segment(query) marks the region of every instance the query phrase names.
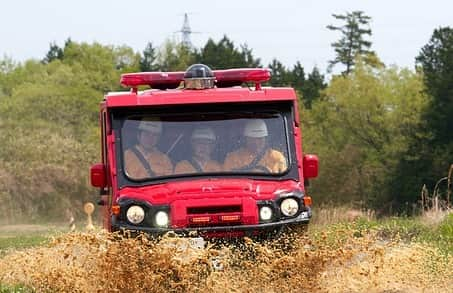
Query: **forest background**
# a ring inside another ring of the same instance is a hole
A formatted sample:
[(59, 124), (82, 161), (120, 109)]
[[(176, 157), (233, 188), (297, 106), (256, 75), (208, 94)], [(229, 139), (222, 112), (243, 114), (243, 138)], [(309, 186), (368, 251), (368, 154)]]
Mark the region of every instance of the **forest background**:
[[(238, 46), (226, 36), (217, 41), (210, 38), (202, 48), (195, 48), (170, 40), (156, 47), (151, 41), (142, 52), (135, 52), (131, 47), (93, 43), (73, 42), (69, 37), (63, 46), (51, 43), (48, 53), (40, 60), (33, 59), (17, 62), (5, 56), (0, 61), (0, 190), (0, 222), (25, 222), (62, 219), (69, 213), (80, 213), (84, 202), (98, 200), (97, 191), (89, 185), (89, 166), (100, 159), (98, 116), (99, 104), (106, 92), (122, 90), (118, 82), (122, 73), (142, 71), (183, 71), (192, 63), (203, 63), (214, 69), (249, 67), (268, 67), (273, 74), (269, 86), (290, 86), (295, 88), (300, 101), (304, 151), (317, 154), (320, 159), (320, 177), (311, 181), (310, 192), (316, 205), (340, 206), (345, 205), (361, 209), (373, 209), (378, 215), (399, 214), (414, 214), (419, 212), (420, 193), (424, 185), (432, 192), (437, 181), (445, 176), (453, 159), (453, 28), (441, 27), (434, 30), (431, 38), (415, 57), (415, 68), (400, 68), (395, 65), (382, 64), (366, 37), (371, 36), (370, 19), (360, 10), (333, 16), (336, 25), (327, 25), (326, 29), (338, 31), (339, 39), (331, 43), (337, 57), (330, 62), (330, 69), (334, 67), (345, 69), (339, 74), (323, 73), (316, 67), (307, 70), (298, 62), (289, 69), (276, 59), (265, 65), (246, 44)], [(447, 201), (448, 194), (444, 193), (440, 197)]]

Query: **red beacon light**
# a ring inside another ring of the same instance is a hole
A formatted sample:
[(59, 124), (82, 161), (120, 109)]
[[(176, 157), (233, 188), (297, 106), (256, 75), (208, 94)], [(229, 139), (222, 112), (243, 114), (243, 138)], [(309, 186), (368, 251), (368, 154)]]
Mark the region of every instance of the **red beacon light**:
[(151, 88), (164, 90), (167, 89), (174, 89), (180, 86), (181, 82), (184, 81), (186, 89), (201, 89), (212, 88), (214, 85), (218, 87), (226, 87), (239, 86), (244, 83), (251, 82), (255, 83), (256, 90), (261, 90), (261, 83), (269, 80), (271, 76), (269, 69), (263, 68), (247, 68), (220, 70), (215, 70), (211, 71), (207, 66), (200, 64), (195, 64), (188, 68), (187, 72), (146, 72), (122, 74), (120, 82), (124, 87), (131, 87), (135, 92), (138, 86), (150, 86)]
[(255, 83), (256, 90), (261, 90), (261, 83), (270, 80), (271, 77), (270, 70), (265, 68), (243, 68), (239, 69), (215, 70), (214, 73), (216, 80), (216, 85), (219, 87), (223, 87), (240, 86), (242, 83), (251, 82)]
[(139, 72), (141, 73), (136, 73), (122, 74), (121, 77), (120, 82), (122, 86), (135, 88), (139, 86), (144, 86), (146, 85), (156, 89), (173, 89), (178, 87), (183, 79), (184, 75), (184, 72)]

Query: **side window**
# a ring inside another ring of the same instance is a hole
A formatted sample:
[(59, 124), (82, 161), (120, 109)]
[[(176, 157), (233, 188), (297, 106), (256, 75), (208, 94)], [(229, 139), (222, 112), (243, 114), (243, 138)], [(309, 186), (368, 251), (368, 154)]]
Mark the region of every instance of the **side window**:
[[(107, 170), (108, 168), (108, 158), (107, 137), (107, 116), (106, 111), (103, 111), (101, 115), (101, 134), (102, 154), (102, 162), (106, 168)], [(100, 195), (109, 195), (111, 190), (110, 191), (110, 187), (107, 186), (106, 188), (100, 190)], [(109, 198), (110, 202), (111, 198)]]
[(102, 113), (101, 122), (102, 140), (102, 163), (105, 165), (107, 165), (108, 158), (107, 151), (107, 144), (106, 140), (107, 136), (106, 127), (107, 129), (106, 120), (106, 113), (104, 110)]

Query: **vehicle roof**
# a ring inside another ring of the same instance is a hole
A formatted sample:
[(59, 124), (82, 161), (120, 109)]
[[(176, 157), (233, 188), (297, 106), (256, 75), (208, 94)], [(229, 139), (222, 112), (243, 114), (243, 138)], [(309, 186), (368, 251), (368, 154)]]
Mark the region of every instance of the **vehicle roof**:
[(198, 90), (174, 89), (170, 90), (148, 90), (136, 93), (132, 91), (128, 92), (116, 92), (108, 93), (105, 97), (105, 103), (106, 107), (123, 107), (146, 106), (169, 105), (199, 104), (220, 103), (245, 102), (259, 102), (282, 101), (293, 101), (297, 99), (294, 89), (290, 88), (282, 88), (264, 87), (259, 90), (255, 90), (247, 88), (237, 87), (229, 88), (218, 88)]

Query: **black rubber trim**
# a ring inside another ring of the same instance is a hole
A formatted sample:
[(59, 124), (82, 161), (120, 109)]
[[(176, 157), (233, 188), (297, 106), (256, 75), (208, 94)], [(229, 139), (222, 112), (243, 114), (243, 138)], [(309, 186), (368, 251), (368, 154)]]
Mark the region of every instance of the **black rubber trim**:
[(207, 227), (185, 228), (180, 228), (176, 229), (170, 228), (160, 228), (137, 226), (131, 225), (127, 223), (117, 223), (116, 221), (112, 221), (112, 225), (113, 231), (123, 230), (127, 230), (143, 232), (153, 234), (164, 234), (168, 232), (174, 232), (178, 234), (188, 234), (192, 232), (220, 232), (243, 231), (266, 230), (268, 229), (277, 228), (287, 225), (296, 224), (308, 224), (311, 218), (304, 219), (300, 219), (294, 218), (292, 219), (284, 220), (276, 222), (253, 225), (224, 226)]

